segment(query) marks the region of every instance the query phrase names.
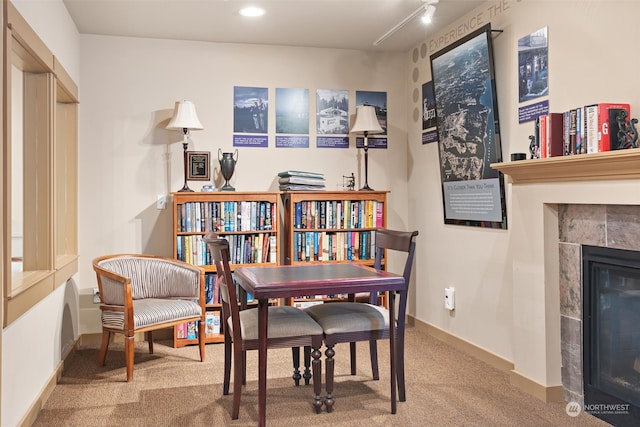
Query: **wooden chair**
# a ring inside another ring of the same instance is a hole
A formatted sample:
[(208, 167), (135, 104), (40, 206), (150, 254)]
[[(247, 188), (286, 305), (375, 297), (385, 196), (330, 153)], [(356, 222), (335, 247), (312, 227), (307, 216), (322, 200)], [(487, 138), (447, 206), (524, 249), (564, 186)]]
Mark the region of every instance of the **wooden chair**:
[[(378, 305), (378, 293), (372, 293), (367, 303), (355, 302), (354, 296), (350, 294), (348, 302), (334, 302), (315, 305), (304, 310), (322, 327), (324, 332), (324, 340), (328, 353), (334, 354), (334, 344), (350, 342), (351, 367), (351, 374), (356, 375), (356, 350), (355, 345), (357, 341), (369, 341), (373, 380), (379, 380), (379, 375), (377, 353), (377, 340), (389, 338), (389, 313), (387, 309)], [(408, 232), (377, 228), (375, 238), (376, 252), (375, 269), (383, 269), (383, 258), (385, 251), (397, 251), (406, 253), (406, 258), (403, 275), (405, 282), (405, 288), (399, 292), (398, 317), (396, 324), (396, 370), (398, 389), (398, 397), (400, 401), (406, 401), (404, 366), (404, 348), (406, 305), (415, 249), (414, 237), (418, 235), (418, 230)], [(327, 365), (327, 390), (333, 390), (332, 366)], [(331, 409), (331, 402), (327, 403), (327, 410)]]
[(119, 254), (99, 257), (93, 260), (93, 268), (96, 273), (99, 290), (102, 328), (102, 342), (98, 362), (99, 366), (104, 366), (112, 332), (124, 334), (125, 355), (127, 382), (133, 380), (134, 350), (134, 335), (143, 331), (148, 342), (149, 353), (153, 354), (153, 342), (152, 331), (169, 327), (186, 322), (198, 322), (198, 341), (201, 361), (205, 360), (205, 342), (204, 338), (205, 312), (205, 285), (203, 269), (177, 260), (150, 255), (136, 254)]
[[(224, 328), (224, 371), (223, 394), (229, 395), (232, 349), (233, 351), (234, 382), (232, 419), (238, 419), (242, 385), (246, 383), (246, 350), (258, 350), (258, 308), (240, 310), (236, 289), (229, 264), (229, 245), (227, 240), (217, 237), (213, 232), (204, 237), (215, 264), (218, 277), (217, 281), (222, 302), (222, 324)], [(302, 346), (310, 348), (314, 391), (314, 405), (316, 412), (320, 412), (323, 402), (320, 396), (321, 390), (321, 356), (320, 347), (322, 346), (323, 330), (310, 316), (298, 308), (287, 306), (269, 306), (268, 311), (268, 337), (267, 348), (292, 348)], [(298, 370), (299, 366), (294, 364), (294, 378), (297, 386), (300, 376)]]

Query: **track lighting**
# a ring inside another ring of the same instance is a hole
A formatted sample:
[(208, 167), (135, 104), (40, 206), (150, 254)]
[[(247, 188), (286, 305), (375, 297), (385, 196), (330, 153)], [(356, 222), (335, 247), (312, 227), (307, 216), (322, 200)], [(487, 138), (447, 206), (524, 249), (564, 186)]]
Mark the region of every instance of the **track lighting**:
[(436, 9), (434, 5), (440, 1), (438, 0), (422, 0), (423, 4), (397, 24), (389, 30), (373, 43), (374, 46), (377, 46), (390, 37), (412, 20), (421, 14), (423, 14), (422, 18), (421, 18), (424, 23), (430, 23), (432, 19)]

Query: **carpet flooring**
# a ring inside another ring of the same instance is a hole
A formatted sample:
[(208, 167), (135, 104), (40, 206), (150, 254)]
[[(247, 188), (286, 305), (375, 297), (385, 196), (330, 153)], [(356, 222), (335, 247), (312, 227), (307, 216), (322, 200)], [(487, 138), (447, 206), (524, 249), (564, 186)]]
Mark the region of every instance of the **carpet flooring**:
[[(379, 342), (380, 381), (372, 381), (367, 344), (358, 343), (358, 372), (354, 377), (349, 374), (348, 344), (336, 346), (335, 406), (332, 413), (315, 414), (312, 404), (312, 385), (294, 387), (291, 377), (291, 351), (287, 349), (268, 350), (267, 425), (287, 427), (300, 426), (510, 426), (531, 427), (558, 426), (603, 427), (608, 424), (586, 413), (573, 417), (567, 416), (565, 403), (545, 403), (510, 385), (508, 375), (415, 328), (408, 328), (406, 338), (407, 401), (398, 403), (397, 414), (391, 415), (388, 364), (388, 341)], [(257, 424), (257, 351), (248, 352), (247, 384), (243, 389), (239, 420), (230, 420), (232, 396), (222, 396), (223, 366), (223, 344), (208, 344), (205, 363), (199, 361), (197, 346), (174, 349), (169, 341), (159, 341), (154, 345), (155, 355), (148, 355), (146, 342), (136, 343), (134, 381), (127, 384), (122, 343), (116, 340), (110, 347), (105, 367), (97, 367), (98, 348), (81, 348), (74, 352), (66, 362), (62, 378), (40, 412), (33, 426), (39, 427), (66, 426), (253, 426)]]

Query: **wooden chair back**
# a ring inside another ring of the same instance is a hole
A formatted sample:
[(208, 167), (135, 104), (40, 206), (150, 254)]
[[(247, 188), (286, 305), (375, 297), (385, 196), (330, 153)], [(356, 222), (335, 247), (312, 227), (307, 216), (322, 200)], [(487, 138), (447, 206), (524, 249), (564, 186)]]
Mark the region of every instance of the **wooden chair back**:
[[(216, 267), (216, 283), (219, 288), (219, 293), (222, 304), (222, 318), (221, 323), (225, 331), (225, 334), (230, 333), (234, 343), (241, 343), (241, 332), (238, 301), (236, 289), (231, 269), (229, 263), (230, 258), (229, 249), (229, 242), (225, 239), (221, 238), (214, 233), (210, 233), (203, 238), (208, 247)], [(229, 318), (231, 318), (231, 333), (228, 327)]]
[[(400, 304), (405, 303), (411, 276), (416, 243), (414, 239), (419, 233), (417, 230), (413, 231), (402, 231), (380, 228), (376, 230), (375, 239), (376, 254), (374, 266), (377, 270), (387, 269), (387, 265), (388, 253), (385, 260), (385, 254), (390, 250), (394, 251), (405, 252), (406, 256), (403, 274), (405, 281), (404, 289), (400, 291), (401, 299)], [(378, 300), (377, 295), (371, 295), (370, 303), (375, 304)], [(405, 297), (404, 301), (401, 296)]]

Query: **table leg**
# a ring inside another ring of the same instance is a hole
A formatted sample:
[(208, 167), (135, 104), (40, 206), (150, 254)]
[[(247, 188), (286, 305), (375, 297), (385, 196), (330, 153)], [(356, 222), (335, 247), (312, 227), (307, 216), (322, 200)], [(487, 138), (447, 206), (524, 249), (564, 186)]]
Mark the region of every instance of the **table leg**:
[(268, 299), (261, 299), (258, 301), (259, 319), (258, 323), (259, 335), (258, 362), (259, 366), (258, 383), (259, 388), (258, 393), (258, 403), (259, 427), (266, 427), (266, 395), (267, 349), (267, 343), (268, 311)]
[(397, 389), (396, 380), (397, 380), (396, 373), (396, 363), (395, 359), (396, 349), (395, 340), (396, 342), (395, 313), (395, 291), (389, 291), (389, 324), (390, 362), (391, 395), (391, 413), (395, 414), (397, 410), (396, 406), (396, 393)]

